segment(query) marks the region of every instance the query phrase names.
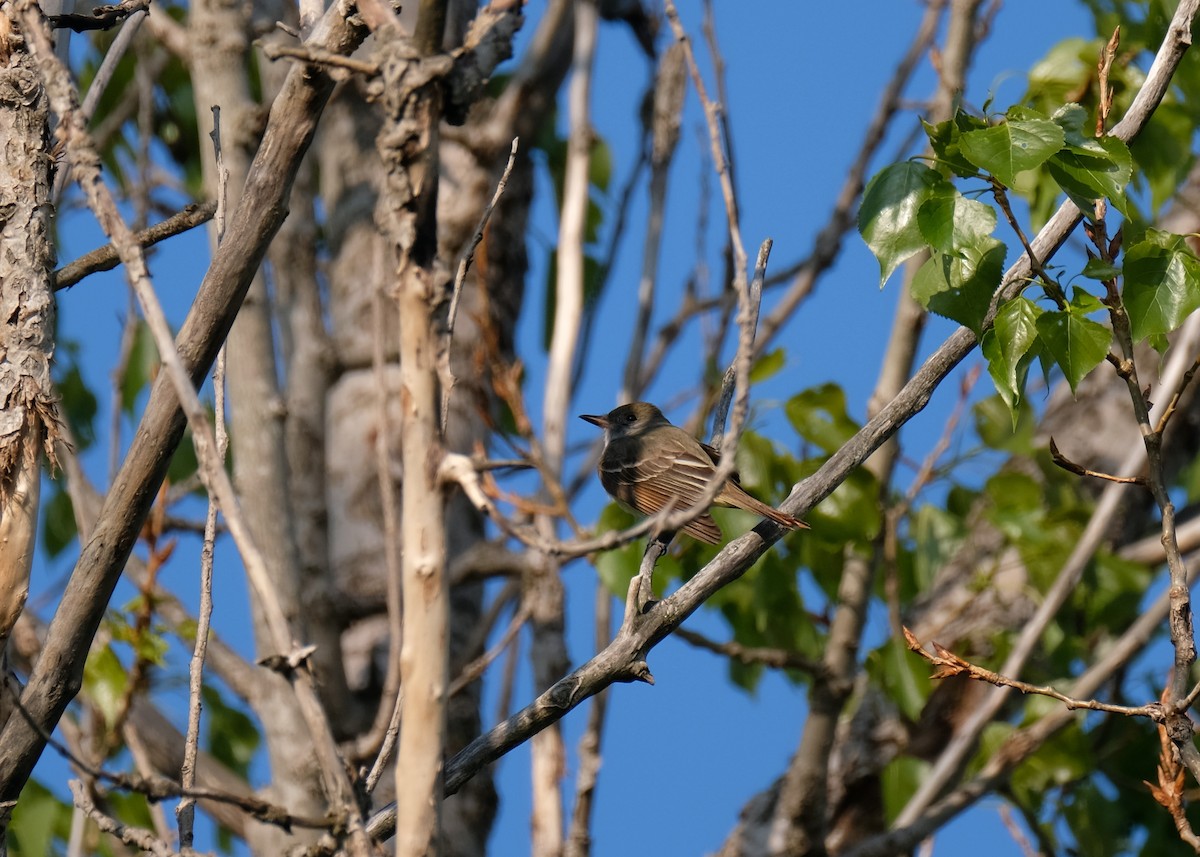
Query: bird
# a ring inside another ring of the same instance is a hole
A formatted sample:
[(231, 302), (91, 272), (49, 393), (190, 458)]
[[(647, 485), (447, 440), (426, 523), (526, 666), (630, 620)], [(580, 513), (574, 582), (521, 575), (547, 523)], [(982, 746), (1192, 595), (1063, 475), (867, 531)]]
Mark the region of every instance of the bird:
[[(656, 405), (640, 401), (621, 405), (605, 415), (579, 415), (582, 419), (605, 430), (605, 445), (597, 469), (603, 487), (619, 503), (645, 516), (653, 516), (671, 502), (674, 509), (688, 509), (699, 500), (710, 482), (720, 458), (718, 450), (701, 442), (670, 422)], [(734, 473), (725, 481), (712, 504), (743, 509), (767, 518), (789, 529), (808, 529), (807, 524), (756, 499), (740, 487), (738, 475)], [(697, 540), (713, 545), (721, 543), (722, 532), (710, 514), (704, 513), (683, 527), (683, 531)]]

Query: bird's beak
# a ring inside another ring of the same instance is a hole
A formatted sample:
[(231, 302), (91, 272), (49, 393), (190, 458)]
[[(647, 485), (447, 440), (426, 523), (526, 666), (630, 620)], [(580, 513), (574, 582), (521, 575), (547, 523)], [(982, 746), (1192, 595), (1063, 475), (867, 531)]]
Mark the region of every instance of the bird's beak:
[(580, 415), (580, 418), (590, 423), (603, 429), (607, 429), (609, 426), (609, 422), (606, 416), (600, 415)]

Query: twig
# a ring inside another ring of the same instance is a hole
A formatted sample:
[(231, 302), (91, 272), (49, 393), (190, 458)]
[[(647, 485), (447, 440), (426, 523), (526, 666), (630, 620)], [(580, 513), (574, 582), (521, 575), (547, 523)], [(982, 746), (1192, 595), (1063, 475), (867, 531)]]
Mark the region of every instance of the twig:
[(928, 3), (915, 36), (890, 78), (864, 135), (863, 141), (839, 192), (834, 208), (823, 228), (818, 232), (812, 252), (799, 266), (793, 282), (761, 324), (756, 355), (763, 353), (798, 307), (814, 289), (818, 277), (833, 264), (840, 252), (844, 234), (854, 226), (858, 201), (865, 184), (866, 174), (876, 154), (886, 138), (889, 124), (901, 107), (901, 100), (906, 86), (934, 40), (946, 4), (945, 0), (934, 0)]
[[(1160, 743), (1159, 763), (1156, 770), (1158, 783), (1153, 784), (1143, 781), (1154, 799), (1170, 813), (1181, 840), (1192, 847), (1194, 852), (1200, 854), (1200, 839), (1193, 829), (1185, 811), (1185, 766), (1181, 764), (1180, 751), (1175, 745), (1163, 724), (1159, 724), (1157, 730)], [(1164, 706), (1170, 703), (1168, 688), (1164, 688), (1161, 702)]]
[(649, 210), (642, 255), (642, 267), (638, 288), (638, 308), (625, 367), (621, 393), (618, 397), (621, 403), (632, 401), (640, 395), (648, 380), (643, 368), (645, 341), (653, 307), (662, 237), (669, 167), (678, 143), (685, 89), (685, 82), (682, 47), (674, 43), (664, 53), (659, 63), (654, 89), (650, 152)]
[(1028, 839), (1013, 815), (1012, 808), (1007, 804), (1001, 804), (998, 809), (1001, 821), (1020, 850), (1022, 857), (1040, 857), (1040, 852), (1035, 849)]
[(1197, 356), (1189, 369), (1184, 373), (1181, 383), (1177, 385), (1167, 406), (1159, 418), (1155, 427), (1155, 432), (1161, 435), (1165, 430), (1170, 420), (1175, 414), (1183, 393), (1191, 382), (1200, 366), (1200, 356)]
[[(212, 431), (147, 273), (144, 254), (125, 222), (99, 172), (100, 161), (86, 131), (67, 72), (55, 55), (38, 6), (31, 0), (14, 4), (25, 36), (38, 63), (51, 101), (61, 120), (59, 128), (87, 199), (126, 267), (127, 276), (135, 290), (172, 385), (192, 431), (198, 458), (210, 490), (216, 494), (244, 563), (247, 575), (259, 596), (273, 644), (281, 654), (292, 649), (291, 633), (264, 559), (250, 535), (232, 482), (217, 454)], [(339, 813), (345, 813), (352, 832), (365, 846), (352, 792), (308, 670), (299, 670), (294, 674), (297, 699), (309, 730), (327, 794)]]
[[(591, 853), (591, 824), (599, 773), (602, 762), (601, 749), (607, 709), (608, 691), (602, 691), (593, 698), (585, 730), (578, 743), (578, 767), (575, 802), (564, 850), (564, 857), (588, 857)], [(598, 579), (595, 584), (595, 651), (602, 651), (611, 640), (611, 618), (613, 598), (605, 583)]]
[(23, 706), (12, 684), (4, 684), (0, 689), (0, 693), (7, 694), (26, 722), (39, 732), (45, 743), (88, 778), (108, 783), (115, 788), (144, 795), (150, 801), (160, 801), (188, 796), (201, 800), (237, 807), (259, 821), (287, 830), (293, 827), (322, 830), (338, 829), (339, 820), (331, 816), (319, 818), (293, 814), (282, 807), (249, 795), (241, 795), (217, 789), (203, 787), (186, 789), (164, 777), (146, 777), (109, 771), (89, 763), (47, 732), (30, 716), (30, 712)]
[(396, 693), (391, 715), (383, 734), (383, 739), (378, 753), (369, 772), (365, 778), (365, 786), (368, 794), (372, 794), (394, 754), (396, 744), (400, 729), (404, 698), (403, 687), (399, 687)]
[(66, 14), (49, 16), (50, 25), (57, 29), (69, 29), (75, 32), (109, 29), (122, 20), (138, 12), (145, 14), (149, 7), (149, 0), (125, 0), (117, 4), (96, 7), (90, 15), (76, 14)]
[(1156, 702), (1141, 706), (1128, 706), (1105, 703), (1091, 699), (1079, 699), (1071, 697), (1050, 686), (1037, 686), (983, 668), (961, 658), (936, 642), (932, 643), (936, 654), (929, 654), (911, 631), (906, 626), (903, 631), (907, 647), (936, 667), (931, 677), (937, 679), (960, 676), (989, 683), (999, 687), (1011, 687), (1025, 694), (1035, 694), (1049, 697), (1064, 703), (1069, 710), (1086, 709), (1130, 716), (1147, 717), (1161, 724), (1165, 719), (1164, 704)]
[(78, 780), (72, 779), (69, 783), (75, 805), (89, 817), (102, 832), (113, 835), (126, 844), (157, 857), (178, 857), (169, 844), (156, 837), (152, 831), (125, 825), (102, 812), (87, 795), (82, 783)]
[(1049, 450), (1053, 463), (1065, 470), (1079, 476), (1092, 477), (1119, 484), (1129, 484), (1138, 485), (1149, 490), (1150, 487), (1146, 478), (1139, 476), (1122, 477), (1089, 469), (1069, 459), (1061, 453), (1052, 436), (1049, 441)]
[[(729, 162), (725, 155), (719, 117), (719, 107), (709, 98), (689, 39), (681, 24), (675, 4), (667, 0), (664, 10), (676, 39), (683, 47), (686, 64), (704, 110), (712, 157), (724, 200), (733, 259), (733, 287), (737, 300), (738, 337), (736, 351), (731, 366), (733, 377), (730, 396), (733, 400), (732, 419), (727, 432), (722, 419), (717, 429), (720, 433), (720, 459), (710, 477), (709, 485), (696, 504), (706, 509), (734, 472), (737, 445), (749, 408), (749, 376), (752, 363), (758, 315), (758, 310), (751, 287), (747, 280), (747, 258), (740, 228), (736, 199)], [(764, 252), (769, 252), (769, 241), (760, 250), (760, 260), (765, 261)], [(761, 280), (756, 269), (756, 279), (761, 297)]]
[[(885, 857), (911, 848), (984, 796), (1007, 782), (1013, 768), (1032, 754), (1060, 729), (1077, 720), (1077, 713), (1063, 706), (1010, 735), (973, 778), (946, 794), (916, 817), (912, 823), (894, 827), (886, 833), (867, 838), (845, 852), (843, 857)], [(1074, 692), (1082, 696), (1095, 692), (1111, 680), (1111, 676), (1144, 651), (1147, 643), (1159, 632), (1160, 626), (1170, 607), (1170, 595), (1163, 591), (1147, 609), (1120, 637), (1105, 649), (1105, 654), (1074, 681)], [(1169, 730), (1186, 715), (1173, 714), (1164, 706)], [(1199, 576), (1193, 572), (1189, 577), (1189, 586)]]
[[(1045, 627), (1074, 588), (1087, 562), (1108, 531), (1109, 524), (1118, 509), (1121, 486), (1109, 485), (1101, 497), (1083, 534), (1036, 613), (1023, 629), (1001, 672), (1016, 674), (1031, 654)], [(925, 812), (955, 775), (983, 729), (1003, 704), (1006, 693), (1000, 688), (987, 696), (958, 728), (936, 763), (894, 822), (894, 831), (924, 829), (916, 821), (931, 814)], [(1137, 93), (1126, 115), (1114, 128), (1110, 135), (1128, 142), (1142, 129), (1169, 86), (1171, 78), (1191, 40), (1190, 31), (1200, 0), (1185, 0), (1178, 7), (1142, 88)], [(1045, 265), (1081, 219), (1079, 209), (1070, 201), (1064, 203), (1031, 243), (1035, 256)], [(1023, 257), (1006, 272), (999, 298), (1006, 299), (1016, 293), (1031, 274), (1028, 257)], [(1145, 452), (1136, 448), (1128, 456), (1121, 470), (1131, 470), (1141, 464)], [(972, 334), (962, 330), (951, 337), (939, 352), (961, 337), (964, 344), (975, 342)], [(910, 390), (937, 359), (935, 355), (904, 389)], [(895, 402), (880, 414), (885, 415)], [(960, 346), (951, 347), (956, 354)]]
[(442, 385), (441, 400), (441, 431), (445, 435), (450, 409), (450, 399), (456, 380), (452, 372), (450, 356), (451, 350), (449, 344), (453, 337), (460, 299), (468, 271), (473, 261), (476, 249), (482, 241), (492, 214), (507, 186), (518, 153), (519, 137), (512, 140), (509, 157), (493, 195), (482, 213), (472, 239), (464, 249), (457, 268), (448, 312), (444, 337), (445, 342), (439, 360), (439, 373)]
[(310, 46), (292, 46), (264, 41), (258, 43), (265, 56), (272, 60), (283, 58), (296, 60), (305, 63), (347, 70), (370, 77), (376, 77), (380, 72), (379, 64), (375, 62), (360, 60)]
[[(722, 385), (714, 419), (714, 426), (710, 444), (718, 449), (722, 447), (726, 420), (735, 390), (737, 378), (737, 367), (735, 359), (727, 368), (723, 376)], [(751, 327), (757, 327), (767, 262), (774, 242), (768, 238), (761, 245), (758, 252), (754, 276), (750, 284), (750, 295), (751, 317), (748, 323)]]
[[(217, 526), (218, 506), (214, 497), (208, 499), (200, 561), (200, 595), (193, 655), (189, 664), (188, 718), (184, 749), (184, 759), (180, 772), (180, 781), (184, 788), (193, 788), (195, 783), (202, 704), (203, 672), (206, 659), (212, 612), (213, 558)], [(221, 143), (219, 106), (212, 106), (213, 128), (211, 133), (218, 184), (218, 197), (215, 211), (218, 246), (224, 237), (229, 173), (224, 161)], [(223, 463), (226, 459), (228, 444), (225, 415), (225, 381), (226, 349), (223, 345), (219, 352), (213, 375), (214, 403), (214, 431), (218, 457)], [(176, 815), (181, 849), (191, 849), (194, 837), (195, 799), (185, 796), (176, 807)]]
[(674, 631), (674, 636), (695, 647), (720, 655), (747, 666), (764, 666), (776, 669), (795, 670), (801, 671), (809, 675), (822, 675), (828, 671), (822, 662), (790, 649), (746, 646), (736, 641), (718, 642), (694, 631), (684, 628), (679, 628)]
[(458, 676), (451, 682), (448, 693), (449, 698), (455, 696), (480, 677), (486, 670), (503, 652), (515, 638), (528, 620), (530, 611), (527, 603), (522, 603), (514, 613), (508, 626), (493, 647), (463, 667)]
[(149, 0), (136, 0), (129, 6), (136, 9), (122, 25), (121, 29), (106, 52), (103, 60), (90, 84), (81, 106), (82, 114), (89, 122), (94, 115), (101, 98), (111, 82), (120, 61), (126, 53), (143, 21), (148, 17)]
[(385, 295), (386, 284), (389, 280), (382, 259), (377, 258), (375, 282), (380, 284), (372, 293), (372, 372), (375, 385), (375, 402), (374, 461), (384, 529), (384, 550), (386, 573), (386, 598), (388, 622), (388, 661), (379, 703), (368, 734), (367, 746), (379, 746), (381, 750), (370, 773), (376, 777), (387, 762), (380, 741), (386, 743), (392, 724), (399, 725), (401, 684), (401, 652), (403, 636), (402, 565), (401, 557), (400, 512), (396, 489), (391, 449), (394, 433), (389, 416), (394, 394), (387, 381), (386, 344), (387, 318), (395, 318), (396, 302)]
[[(216, 210), (216, 203), (207, 202), (198, 204), (191, 204), (172, 217), (153, 226), (134, 233), (133, 239), (143, 248), (152, 246), (168, 238), (182, 233), (211, 220)], [(114, 269), (121, 261), (114, 246), (111, 243), (86, 254), (58, 269), (54, 275), (54, 290), (58, 291), (75, 285), (90, 274)]]

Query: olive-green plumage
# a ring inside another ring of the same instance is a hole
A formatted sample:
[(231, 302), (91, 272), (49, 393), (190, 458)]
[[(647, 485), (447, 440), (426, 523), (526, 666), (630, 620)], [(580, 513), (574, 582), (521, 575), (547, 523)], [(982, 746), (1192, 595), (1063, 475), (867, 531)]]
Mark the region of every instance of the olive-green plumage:
[[(700, 499), (714, 474), (719, 452), (670, 423), (656, 406), (645, 402), (635, 402), (618, 407), (605, 415), (581, 415), (582, 419), (605, 429), (605, 446), (597, 471), (604, 489), (618, 501), (635, 511), (647, 516), (653, 516), (671, 501), (674, 509), (688, 509)], [(735, 473), (722, 487), (712, 504), (743, 509), (768, 518), (790, 529), (807, 528), (806, 524), (761, 502), (742, 489)], [(719, 544), (722, 532), (710, 514), (703, 514), (682, 528), (684, 532), (708, 544)]]

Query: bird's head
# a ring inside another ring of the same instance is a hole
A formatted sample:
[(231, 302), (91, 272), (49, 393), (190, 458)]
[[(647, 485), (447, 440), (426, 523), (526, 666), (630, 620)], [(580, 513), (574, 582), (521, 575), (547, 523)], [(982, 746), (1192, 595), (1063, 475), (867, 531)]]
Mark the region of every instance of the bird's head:
[(616, 408), (605, 415), (581, 415), (580, 418), (604, 429), (608, 440), (636, 437), (655, 427), (670, 423), (656, 406), (646, 402), (633, 402)]

